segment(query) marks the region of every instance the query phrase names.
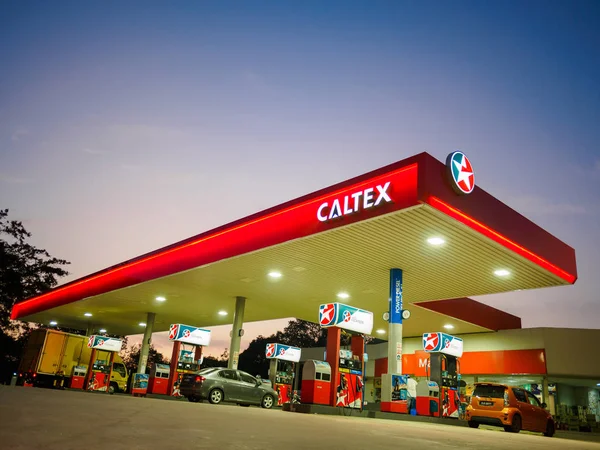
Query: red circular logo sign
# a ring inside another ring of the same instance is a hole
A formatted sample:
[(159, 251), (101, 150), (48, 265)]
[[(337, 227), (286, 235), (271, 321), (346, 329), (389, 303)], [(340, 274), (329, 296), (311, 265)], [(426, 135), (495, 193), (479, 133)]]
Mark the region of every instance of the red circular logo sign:
[(475, 186), (474, 175), (474, 170), (468, 157), (459, 150), (448, 155), (446, 163), (450, 178), (452, 182), (452, 186), (455, 191), (460, 194), (469, 194), (473, 191)]

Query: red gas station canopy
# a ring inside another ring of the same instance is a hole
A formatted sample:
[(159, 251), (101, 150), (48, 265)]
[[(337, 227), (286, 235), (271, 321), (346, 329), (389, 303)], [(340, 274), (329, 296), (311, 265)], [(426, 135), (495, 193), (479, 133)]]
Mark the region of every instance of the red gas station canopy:
[[(11, 318), (44, 322), (58, 316), (64, 324), (82, 325), (81, 308), (103, 310), (105, 323), (118, 325), (123, 332), (128, 331), (125, 322), (120, 323), (119, 315), (134, 323), (133, 315), (155, 310), (155, 306), (142, 300), (158, 293), (154, 287), (169, 291), (175, 301), (170, 303), (172, 318), (186, 310), (211, 308), (218, 302), (228, 301), (226, 296), (245, 295), (256, 303), (255, 315), (250, 304), (248, 320), (265, 320), (280, 317), (297, 317), (315, 321), (316, 310), (310, 314), (307, 303), (314, 306), (332, 294), (325, 278), (338, 277), (340, 286), (356, 284), (361, 294), (352, 297), (363, 300), (366, 309), (376, 301), (365, 299), (369, 291), (385, 293), (381, 283), (390, 267), (401, 267), (407, 275), (405, 290), (408, 302), (420, 303), (456, 297), (573, 284), (577, 276), (574, 250), (477, 186), (468, 196), (456, 194), (445, 165), (425, 152), (149, 253), (66, 284), (43, 295), (15, 304)], [(258, 281), (259, 274), (247, 275), (255, 268), (264, 270), (283, 264), (295, 269), (294, 284), (288, 290)], [(422, 246), (427, 233), (442, 233), (453, 245), (441, 256)], [(498, 264), (511, 269), (510, 279), (503, 283), (480, 272), (483, 263), (495, 268)], [(194, 324), (200, 326), (219, 325), (212, 318), (198, 313)], [(271, 295), (290, 300), (278, 312)], [(377, 311), (386, 309), (386, 295), (377, 299)], [(464, 286), (459, 287), (450, 277), (464, 277)], [(422, 309), (444, 315), (443, 307)], [(304, 297), (294, 298), (299, 291)]]

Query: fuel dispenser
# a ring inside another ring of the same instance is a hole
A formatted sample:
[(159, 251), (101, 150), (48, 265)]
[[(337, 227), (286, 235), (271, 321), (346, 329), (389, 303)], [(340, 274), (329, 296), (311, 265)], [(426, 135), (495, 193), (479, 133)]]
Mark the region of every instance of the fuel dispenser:
[(423, 342), (424, 350), (430, 354), (429, 368), (430, 372), (429, 377), (430, 381), (437, 383), (439, 387), (439, 404), (441, 409), (440, 416), (443, 417), (458, 418), (460, 405), (459, 383), (460, 383), (459, 359), (462, 355), (463, 351), (463, 343), (462, 339), (443, 333), (427, 333), (423, 335)]
[(87, 366), (80, 365), (82, 366), (77, 365), (73, 367), (73, 369), (70, 384), (70, 389), (83, 389), (85, 384), (85, 380), (87, 371)]
[[(326, 359), (331, 368), (331, 379), (334, 384), (331, 389), (329, 405), (343, 407), (358, 408), (362, 410), (364, 394), (364, 368), (365, 346), (364, 335), (372, 333), (373, 323), (373, 313), (351, 306), (338, 303), (320, 304), (319, 315), (319, 323), (322, 328), (327, 328), (327, 344)], [(340, 349), (340, 342), (342, 329), (351, 333), (351, 349)]]
[(328, 362), (313, 360), (307, 360), (304, 364), (302, 372), (301, 399), (301, 403), (312, 404), (316, 404), (329, 405), (331, 386), (331, 367)]
[(167, 364), (154, 364), (150, 371), (149, 377), (148, 388), (148, 393), (157, 394), (168, 395), (169, 380), (170, 372), (170, 366)]
[[(97, 391), (103, 391), (111, 393), (114, 391), (110, 387), (110, 383), (115, 352), (120, 352), (123, 340), (104, 336), (93, 335), (89, 337), (87, 345), (92, 350), (86, 376), (86, 381), (85, 386), (86, 390)], [(105, 355), (107, 351), (108, 360), (104, 359), (98, 359), (98, 352), (100, 349)]]
[(336, 386), (336, 406), (342, 406), (354, 408), (362, 408), (363, 387), (364, 385), (363, 378), (363, 366), (362, 355), (354, 355), (351, 350), (339, 350), (339, 369)]
[(169, 340), (173, 342), (173, 348), (170, 367), (170, 372), (168, 382), (167, 395), (181, 397), (179, 387), (184, 373), (194, 373), (199, 370), (203, 359), (202, 354), (202, 347), (210, 345), (211, 331), (183, 324), (171, 324), (169, 332)]
[(278, 391), (278, 405), (280, 406), (291, 401), (293, 396), (296, 366), (299, 363), (301, 355), (301, 349), (296, 347), (274, 343), (267, 343), (265, 352), (266, 358), (270, 360), (269, 373), (269, 379), (274, 390)]
[(430, 416), (439, 417), (439, 401), (440, 397), (438, 384), (436, 382), (428, 380), (423, 380), (417, 383), (416, 392), (416, 407), (417, 415), (424, 416)]

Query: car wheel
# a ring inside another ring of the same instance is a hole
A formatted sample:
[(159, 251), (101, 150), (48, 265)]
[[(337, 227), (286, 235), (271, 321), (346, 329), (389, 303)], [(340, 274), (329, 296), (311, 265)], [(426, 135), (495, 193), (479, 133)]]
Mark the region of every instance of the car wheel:
[(269, 409), (270, 409), (273, 407), (274, 403), (274, 397), (271, 395), (268, 394), (264, 396), (261, 403), (262, 408)]
[(520, 415), (516, 414), (515, 414), (512, 421), (512, 425), (504, 427), (505, 431), (514, 433), (518, 433), (521, 431), (522, 427), (522, 420)]
[(468, 421), (468, 426), (471, 428), (479, 428), (479, 423), (472, 421)]
[(555, 428), (554, 423), (552, 420), (548, 420), (546, 427), (546, 431), (542, 434), (547, 437), (551, 437), (553, 436), (555, 432)]
[(223, 399), (223, 392), (219, 389), (213, 389), (209, 394), (209, 402), (212, 404), (220, 404)]

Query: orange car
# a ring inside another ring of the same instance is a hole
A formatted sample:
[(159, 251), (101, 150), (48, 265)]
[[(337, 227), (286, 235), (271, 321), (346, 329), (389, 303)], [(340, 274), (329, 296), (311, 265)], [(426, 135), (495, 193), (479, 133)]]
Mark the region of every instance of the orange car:
[(470, 402), (466, 410), (466, 418), (471, 428), (477, 428), (481, 424), (497, 426), (501, 426), (508, 432), (518, 433), (522, 429), (527, 431), (540, 432), (549, 437), (553, 436), (555, 431), (555, 423), (550, 413), (544, 409), (547, 405), (544, 403), (540, 404), (537, 398), (530, 392), (524, 389), (495, 383), (476, 383)]

